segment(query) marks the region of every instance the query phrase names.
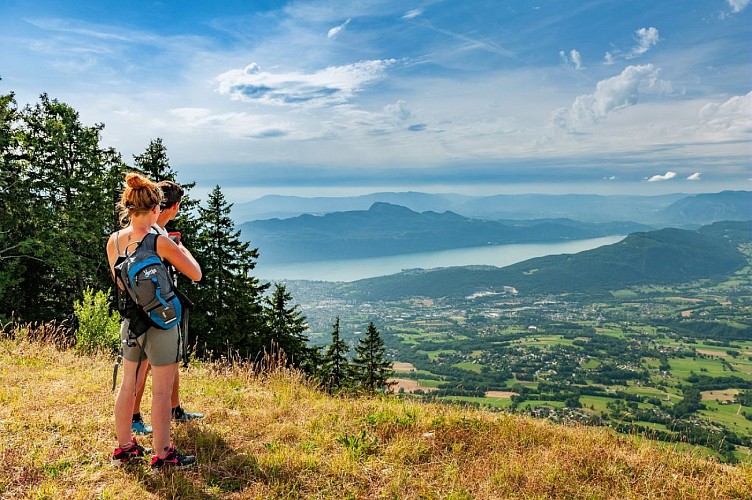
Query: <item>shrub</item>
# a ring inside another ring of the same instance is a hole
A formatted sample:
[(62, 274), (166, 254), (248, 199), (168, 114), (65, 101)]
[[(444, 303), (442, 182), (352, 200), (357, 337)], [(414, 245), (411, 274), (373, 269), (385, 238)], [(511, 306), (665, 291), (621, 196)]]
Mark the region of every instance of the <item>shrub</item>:
[(120, 322), (118, 313), (110, 311), (108, 295), (102, 291), (97, 291), (87, 288), (84, 292), (82, 301), (75, 301), (74, 306), (74, 312), (78, 322), (75, 349), (79, 354), (89, 354), (99, 350), (110, 351), (118, 350)]

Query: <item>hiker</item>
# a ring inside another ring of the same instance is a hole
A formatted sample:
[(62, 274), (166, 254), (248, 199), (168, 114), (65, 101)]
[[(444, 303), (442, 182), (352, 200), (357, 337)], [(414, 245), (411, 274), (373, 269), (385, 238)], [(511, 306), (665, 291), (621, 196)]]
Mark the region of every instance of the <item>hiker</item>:
[[(184, 192), (183, 188), (177, 183), (170, 181), (162, 181), (157, 183), (163, 194), (163, 200), (161, 204), (161, 211), (156, 222), (151, 228), (151, 232), (168, 236), (170, 235), (164, 227), (177, 216)], [(178, 422), (185, 422), (190, 420), (203, 418), (203, 413), (193, 413), (184, 411), (180, 404), (179, 393), (179, 368), (175, 373), (171, 399), (171, 418)], [(152, 432), (152, 428), (144, 422), (140, 412), (140, 406), (145, 387), (145, 376), (142, 384), (138, 386), (133, 412), (131, 426), (134, 434), (148, 434)], [(187, 328), (182, 324), (178, 326), (183, 351), (187, 348)], [(185, 252), (190, 253), (179, 241), (178, 246)], [(144, 370), (147, 374), (149, 370), (148, 361), (146, 361)], [(181, 301), (184, 309), (188, 306), (185, 301)], [(168, 265), (168, 270), (174, 272), (174, 268)]]
[[(138, 371), (140, 359), (145, 358), (152, 367), (152, 419), (154, 456), (151, 464), (153, 468), (190, 465), (195, 463), (195, 456), (180, 454), (170, 442), (170, 417), (172, 386), (174, 382), (179, 352), (179, 335), (177, 325), (165, 330), (153, 326), (148, 328), (145, 333), (134, 340), (129, 336), (129, 320), (125, 318), (120, 328), (123, 350), (123, 379), (115, 403), (115, 427), (118, 445), (112, 457), (114, 463), (123, 463), (146, 454), (146, 449), (138, 444), (132, 434), (131, 425), (137, 382), (143, 384), (144, 370)], [(115, 266), (124, 260), (150, 232), (158, 217), (163, 196), (159, 187), (145, 176), (137, 173), (126, 174), (126, 185), (120, 203), (122, 229), (110, 235), (106, 249), (111, 272), (119, 287), (123, 284), (116, 279)], [(202, 276), (200, 266), (189, 252), (183, 250), (168, 237), (157, 235), (156, 240), (156, 253), (163, 261), (167, 261), (191, 280), (198, 281)]]

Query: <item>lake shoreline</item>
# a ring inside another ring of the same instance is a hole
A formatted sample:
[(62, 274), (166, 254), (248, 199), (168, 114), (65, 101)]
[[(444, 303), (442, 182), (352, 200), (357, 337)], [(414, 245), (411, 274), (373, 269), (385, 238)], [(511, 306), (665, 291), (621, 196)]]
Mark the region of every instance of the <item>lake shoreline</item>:
[(484, 266), (505, 267), (528, 259), (550, 255), (576, 253), (615, 243), (623, 239), (625, 235), (611, 236), (562, 242), (495, 245), (367, 258), (330, 260), (284, 264), (263, 264), (263, 249), (260, 249), (261, 256), (254, 270), (257, 277), (263, 280), (274, 281), (296, 280), (338, 282), (350, 282), (362, 279), (393, 274), (412, 269), (432, 269), (445, 267)]

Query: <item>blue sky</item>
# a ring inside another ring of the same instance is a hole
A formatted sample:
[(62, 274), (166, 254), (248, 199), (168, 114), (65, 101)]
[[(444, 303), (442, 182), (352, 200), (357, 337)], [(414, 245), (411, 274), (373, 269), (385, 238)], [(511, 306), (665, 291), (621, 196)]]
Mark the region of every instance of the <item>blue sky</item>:
[(120, 151), (128, 163), (154, 138), (161, 137), (182, 180), (197, 180), (201, 190), (220, 184), (231, 201), (244, 201), (265, 194), (331, 195), (393, 190), (482, 194), (542, 192), (559, 193), (618, 193), (715, 192), (724, 189), (752, 189), (752, 8), (749, 0), (414, 1), (408, 0), (296, 1), (129, 1), (3, 0), (0, 4), (0, 92), (15, 92), (19, 105), (34, 104), (43, 91), (77, 109), (84, 124), (104, 123), (103, 143)]

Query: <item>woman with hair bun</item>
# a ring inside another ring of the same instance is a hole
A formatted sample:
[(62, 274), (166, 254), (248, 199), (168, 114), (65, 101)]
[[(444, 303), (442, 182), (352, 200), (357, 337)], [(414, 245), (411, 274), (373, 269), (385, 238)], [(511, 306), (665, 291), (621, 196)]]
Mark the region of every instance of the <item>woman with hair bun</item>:
[[(118, 445), (113, 454), (113, 463), (120, 464), (145, 455), (146, 449), (138, 444), (131, 430), (132, 411), (134, 405), (137, 369), (140, 360), (147, 359), (152, 368), (152, 422), (154, 455), (151, 466), (155, 468), (191, 465), (195, 463), (195, 456), (179, 454), (170, 441), (171, 397), (180, 346), (177, 326), (164, 330), (152, 327), (133, 342), (128, 341), (129, 322), (126, 318), (121, 325), (121, 337), (123, 349), (123, 379), (115, 402), (115, 427)], [(125, 178), (126, 184), (120, 203), (122, 229), (110, 235), (106, 248), (112, 277), (116, 277), (115, 266), (124, 260), (127, 252), (132, 252), (137, 244), (150, 232), (159, 215), (163, 194), (158, 185), (139, 173), (128, 173)], [(191, 280), (198, 281), (203, 277), (200, 266), (190, 254), (182, 251), (169, 237), (158, 235), (156, 242), (156, 250), (161, 259), (168, 262)], [(137, 375), (140, 380), (145, 376), (147, 371), (143, 370)]]

